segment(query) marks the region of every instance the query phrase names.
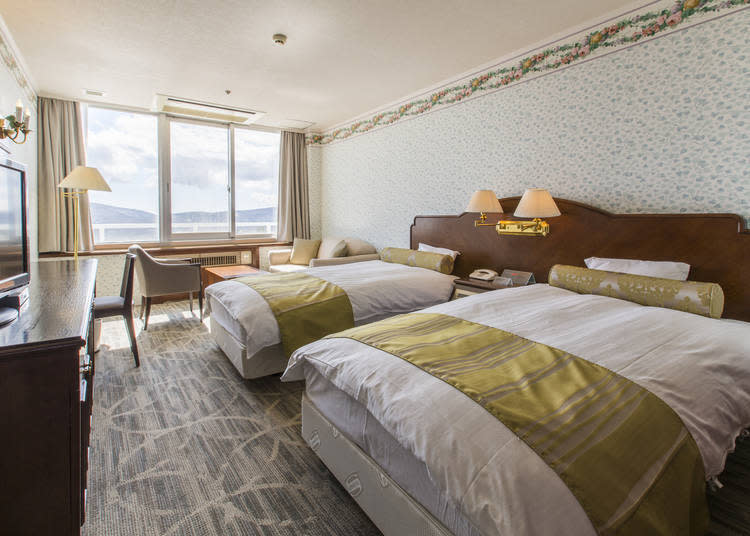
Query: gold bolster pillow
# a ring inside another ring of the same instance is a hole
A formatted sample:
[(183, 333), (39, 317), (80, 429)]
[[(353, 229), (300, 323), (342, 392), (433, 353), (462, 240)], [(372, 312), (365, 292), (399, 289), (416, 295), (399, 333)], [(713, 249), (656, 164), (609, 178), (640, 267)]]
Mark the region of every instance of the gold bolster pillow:
[(409, 266), (419, 267), (434, 270), (444, 274), (450, 274), (453, 270), (454, 261), (452, 256), (429, 252), (398, 248), (386, 247), (380, 253), (381, 260), (387, 262), (403, 264)]
[(724, 308), (724, 294), (719, 284), (690, 281), (683, 281), (597, 270), (565, 265), (554, 265), (550, 271), (548, 281), (550, 285), (583, 294), (601, 295), (621, 299), (648, 306), (654, 306), (679, 310), (713, 318), (720, 318)]

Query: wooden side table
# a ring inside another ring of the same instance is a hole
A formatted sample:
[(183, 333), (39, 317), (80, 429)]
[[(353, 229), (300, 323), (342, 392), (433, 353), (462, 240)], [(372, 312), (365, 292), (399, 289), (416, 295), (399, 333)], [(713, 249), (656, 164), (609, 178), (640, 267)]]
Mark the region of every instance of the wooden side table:
[(469, 278), (468, 277), (454, 280), (454, 290), (452, 299), (456, 299), (481, 293), (511, 287), (505, 287), (495, 286), (490, 282)]
[(231, 265), (229, 266), (224, 266), (206, 267), (202, 268), (202, 279), (204, 288), (212, 284), (229, 279), (251, 275), (267, 273), (249, 265)]

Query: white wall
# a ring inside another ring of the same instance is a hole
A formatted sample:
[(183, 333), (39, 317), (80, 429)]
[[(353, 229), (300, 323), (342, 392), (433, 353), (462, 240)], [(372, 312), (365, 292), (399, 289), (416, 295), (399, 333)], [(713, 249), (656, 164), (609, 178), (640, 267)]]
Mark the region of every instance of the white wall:
[[(14, 114), (16, 101), (21, 98), (25, 108), (32, 106), (31, 127), (33, 131), (28, 137), (28, 141), (20, 146), (6, 140), (2, 142), (3, 146), (10, 149), (11, 155), (0, 149), (0, 158), (7, 158), (27, 165), (27, 188), (30, 253), (34, 261), (38, 255), (38, 239), (37, 182), (37, 141), (36, 112), (35, 103), (31, 97), (27, 96), (17, 81), (9, 62), (16, 60), (4, 54), (0, 63), (0, 116), (4, 117), (10, 114)], [(4, 46), (2, 35), (0, 35), (0, 46)]]
[(520, 195), (526, 187), (546, 187), (556, 196), (584, 202), (615, 212), (734, 212), (750, 218), (750, 78), (750, 10), (737, 10), (726, 16), (606, 55), (436, 111), (311, 150), (322, 152), (322, 234), (341, 236), (354, 235), (373, 242), (377, 246), (408, 246), (409, 228), (415, 214), (460, 214), (475, 189), (494, 189), (500, 197)]

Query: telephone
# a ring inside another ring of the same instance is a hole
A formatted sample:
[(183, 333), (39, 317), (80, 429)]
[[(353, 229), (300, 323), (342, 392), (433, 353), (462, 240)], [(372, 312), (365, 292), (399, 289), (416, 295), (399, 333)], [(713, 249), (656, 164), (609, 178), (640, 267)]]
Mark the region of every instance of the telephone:
[(474, 271), (469, 275), (470, 278), (485, 281), (491, 281), (497, 277), (498, 273), (492, 270), (488, 269), (478, 269)]

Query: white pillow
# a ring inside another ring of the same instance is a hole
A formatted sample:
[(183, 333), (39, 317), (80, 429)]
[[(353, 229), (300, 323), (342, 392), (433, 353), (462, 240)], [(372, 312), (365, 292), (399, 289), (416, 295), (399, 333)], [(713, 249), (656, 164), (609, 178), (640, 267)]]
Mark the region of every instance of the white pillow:
[(419, 243), (418, 251), (422, 251), (442, 254), (445, 255), (450, 255), (454, 261), (460, 252), (452, 250), (446, 248), (434, 247), (423, 243)]
[(687, 280), (690, 268), (690, 265), (682, 262), (634, 260), (590, 257), (584, 260), (587, 268), (601, 270), (662, 278), (683, 281)]

